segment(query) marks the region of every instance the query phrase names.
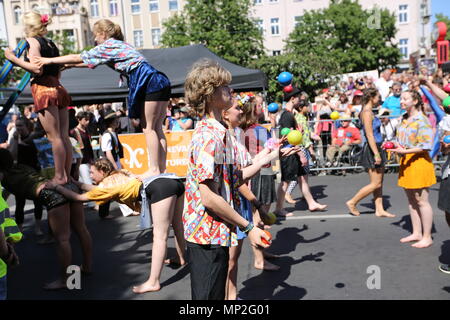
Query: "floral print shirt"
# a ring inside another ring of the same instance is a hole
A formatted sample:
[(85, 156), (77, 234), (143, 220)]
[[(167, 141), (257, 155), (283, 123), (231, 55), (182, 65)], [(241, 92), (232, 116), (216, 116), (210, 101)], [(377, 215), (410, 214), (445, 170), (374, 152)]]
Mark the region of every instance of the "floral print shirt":
[(432, 127), (427, 117), (421, 112), (420, 112), (411, 119), (404, 119), (401, 123), (397, 130), (397, 142), (406, 148), (420, 148), (424, 150), (431, 150), (433, 141), (433, 132)]
[(82, 51), (81, 56), (83, 63), (87, 64), (89, 68), (94, 68), (101, 64), (106, 64), (119, 72), (128, 74), (140, 64), (141, 62), (146, 61), (145, 57), (132, 46), (126, 42), (110, 38), (103, 43), (95, 47), (88, 51)]
[(302, 146), (305, 148), (309, 148), (312, 143), (310, 138), (311, 136), (311, 131), (306, 116), (298, 112), (295, 116), (295, 120), (296, 120), (300, 130), (302, 131)]
[(188, 157), (188, 166), (185, 191), (185, 203), (183, 213), (184, 235), (188, 242), (204, 245), (217, 245), (229, 247), (237, 245), (237, 237), (235, 231), (235, 227), (221, 219), (202, 204), (199, 187), (202, 182), (209, 180), (216, 182), (219, 186), (218, 194), (233, 208), (240, 203), (236, 176), (239, 168), (235, 157), (238, 153), (236, 147), (226, 129), (221, 123), (214, 119), (204, 118), (195, 128), (189, 148)]

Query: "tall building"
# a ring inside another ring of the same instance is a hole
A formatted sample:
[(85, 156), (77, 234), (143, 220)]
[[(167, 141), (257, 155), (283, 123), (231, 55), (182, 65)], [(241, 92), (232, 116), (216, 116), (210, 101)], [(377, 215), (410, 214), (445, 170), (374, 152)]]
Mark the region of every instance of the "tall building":
[(162, 24), (164, 20), (182, 10), (185, 0), (7, 0), (5, 4), (5, 15), (8, 28), (9, 43), (13, 48), (19, 40), (24, 37), (21, 21), (22, 14), (33, 9), (37, 9), (42, 13), (49, 13), (52, 17), (52, 22), (48, 28), (50, 32), (64, 32), (74, 40), (76, 49), (80, 49), (93, 44), (93, 36), (91, 30), (94, 23), (101, 19), (108, 19), (120, 25), (124, 34), (126, 41), (140, 49), (159, 47), (163, 28)]
[[(285, 45), (284, 41), (294, 29), (297, 22), (306, 11), (322, 9), (328, 7), (331, 1), (329, 0), (254, 0), (251, 16), (255, 18), (264, 35), (264, 44), (268, 54), (273, 55), (277, 55), (282, 53)], [(407, 65), (410, 54), (419, 51), (421, 47), (430, 48), (431, 22), (430, 24), (431, 4), (431, 0), (358, 0), (364, 9), (372, 9), (376, 6), (380, 8), (385, 8), (394, 13), (397, 20), (396, 25), (398, 30), (395, 40), (402, 54), (402, 63)]]

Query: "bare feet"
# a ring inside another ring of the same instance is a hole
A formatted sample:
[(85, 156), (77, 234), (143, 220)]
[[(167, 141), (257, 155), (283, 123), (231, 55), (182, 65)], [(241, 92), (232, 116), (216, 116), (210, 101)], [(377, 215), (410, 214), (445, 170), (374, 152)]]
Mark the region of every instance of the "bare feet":
[(134, 212), (129, 215), (131, 216), (138, 216), (141, 214), (138, 212)]
[(149, 280), (146, 282), (138, 286), (133, 287), (133, 292), (139, 294), (149, 292), (155, 292), (160, 290), (161, 288), (159, 283), (152, 285)]
[(405, 237), (401, 239), (400, 240), (401, 243), (405, 243), (409, 242), (418, 241), (422, 240), (422, 236), (420, 235), (411, 234), (410, 236), (406, 237)]
[(255, 261), (254, 267), (257, 269), (267, 271), (277, 271), (281, 268), (280, 267), (271, 263), (266, 260), (263, 260), (262, 264), (260, 261), (259, 263)]
[(291, 212), (289, 213), (284, 209), (280, 210), (273, 211), (275, 212), (273, 213), (277, 216), (282, 217), (287, 217), (295, 215)]
[(423, 239), (416, 243), (411, 245), (412, 247), (419, 248), (426, 248), (432, 245), (433, 242), (431, 238), (421, 238)]
[(60, 279), (53, 282), (49, 283), (45, 285), (44, 285), (43, 289), (46, 290), (56, 290), (67, 289), (67, 287), (66, 282)]
[(395, 215), (390, 213), (386, 211), (384, 211), (380, 213), (376, 212), (375, 213), (376, 216), (379, 217), (386, 217), (391, 218), (395, 217)]
[(320, 211), (322, 211), (327, 210), (325, 209), (329, 206), (325, 205), (322, 205), (318, 204), (308, 210), (311, 212)]
[(349, 201), (346, 202), (346, 204), (351, 214), (355, 216), (359, 216), (360, 214), (360, 213), (357, 209), (355, 204), (349, 200)]
[(292, 198), (291, 194), (287, 193), (285, 195), (285, 201), (291, 204), (295, 204), (298, 202), (296, 201)]

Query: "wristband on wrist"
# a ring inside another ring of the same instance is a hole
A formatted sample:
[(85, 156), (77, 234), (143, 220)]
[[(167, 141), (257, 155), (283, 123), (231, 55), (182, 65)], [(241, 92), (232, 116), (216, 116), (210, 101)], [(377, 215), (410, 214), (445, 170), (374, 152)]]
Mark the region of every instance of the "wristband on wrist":
[(246, 234), (247, 234), (252, 230), (254, 226), (252, 222), (249, 222), (247, 226), (244, 228), (239, 228), (240, 230), (241, 231)]

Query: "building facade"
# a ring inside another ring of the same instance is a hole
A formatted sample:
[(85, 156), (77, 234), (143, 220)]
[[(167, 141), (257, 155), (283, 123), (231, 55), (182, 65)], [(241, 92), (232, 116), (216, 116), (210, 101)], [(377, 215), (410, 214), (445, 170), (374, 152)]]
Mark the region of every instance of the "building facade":
[(8, 28), (9, 44), (13, 48), (24, 35), (21, 20), (22, 14), (33, 9), (38, 10), (42, 13), (49, 13), (52, 17), (52, 22), (48, 28), (50, 32), (64, 32), (75, 41), (76, 51), (86, 47), (94, 44), (93, 35), (91, 31), (93, 24), (100, 19), (108, 19), (120, 25), (124, 34), (126, 41), (140, 49), (159, 48), (163, 29), (162, 24), (164, 20), (182, 10), (185, 0), (6, 0), (5, 5), (5, 16)]
[[(301, 17), (305, 11), (322, 9), (328, 7), (331, 1), (329, 0), (254, 0), (251, 16), (257, 19), (258, 26), (262, 29), (264, 36), (264, 44), (268, 54), (273, 55), (282, 54), (285, 45), (285, 41), (294, 29), (297, 22)], [(363, 8), (371, 10), (376, 6), (380, 8), (385, 8), (394, 13), (397, 18), (396, 26), (398, 30), (395, 41), (398, 45), (403, 57), (402, 62), (406, 64), (410, 54), (419, 50), (423, 46), (430, 49), (430, 36), (432, 27), (430, 22), (431, 8), (431, 0), (358, 0)], [(376, 19), (368, 23), (376, 25)], [(375, 17), (377, 11), (373, 11)]]

